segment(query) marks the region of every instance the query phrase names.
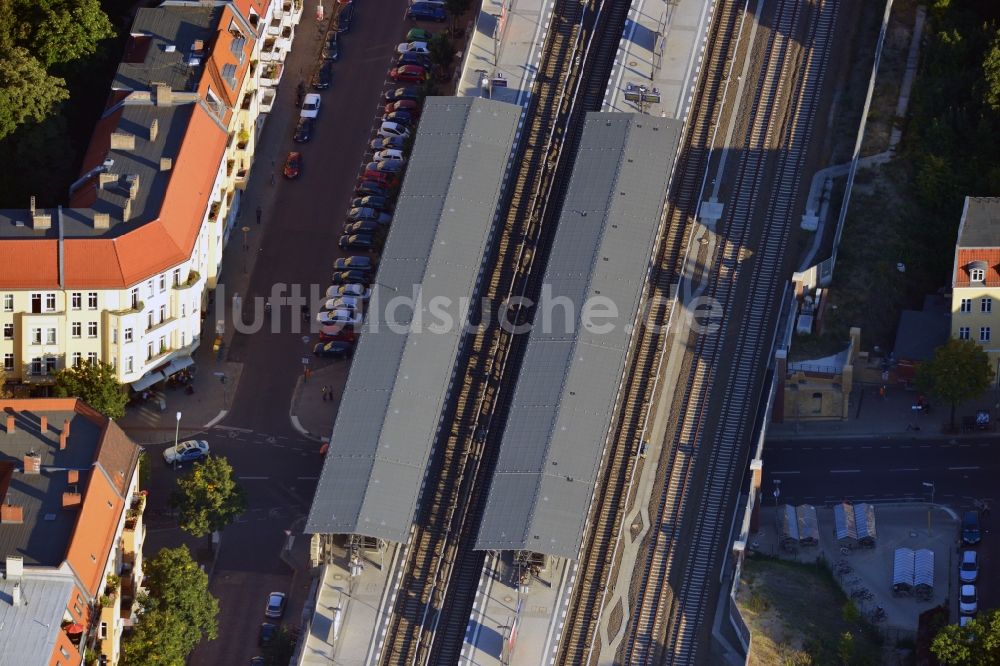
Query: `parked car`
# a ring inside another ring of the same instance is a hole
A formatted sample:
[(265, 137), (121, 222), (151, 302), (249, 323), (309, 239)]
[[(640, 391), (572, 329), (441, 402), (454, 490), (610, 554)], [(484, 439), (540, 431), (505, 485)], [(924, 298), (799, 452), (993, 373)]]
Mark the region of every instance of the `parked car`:
[(409, 20), (422, 20), (442, 22), (446, 20), (447, 14), (445, 10), (441, 5), (424, 2), (415, 2), (408, 7), (406, 15)]
[(353, 328), (347, 328), (338, 325), (322, 326), (319, 332), (319, 342), (326, 342), (341, 341), (354, 343), (356, 339), (356, 334)]
[(392, 217), (389, 213), (384, 212), (378, 209), (369, 207), (354, 207), (349, 210), (347, 216), (347, 220), (351, 222), (366, 220), (374, 221), (383, 224), (387, 224), (391, 221)]
[(965, 545), (975, 545), (981, 542), (981, 534), (979, 512), (972, 509), (972, 511), (967, 511), (963, 514), (962, 525), (962, 540)]
[(312, 80), (312, 87), (317, 90), (324, 90), (329, 88), (332, 84), (333, 74), (332, 62), (328, 60), (323, 60)]
[(358, 284), (367, 285), (371, 279), (371, 275), (369, 271), (365, 270), (355, 270), (341, 270), (337, 271), (332, 275), (331, 280), (332, 285), (336, 286), (352, 284)]
[(321, 99), (319, 94), (315, 93), (311, 93), (304, 96), (300, 112), (300, 117), (309, 118), (317, 118), (321, 105)]
[(324, 326), (333, 325), (350, 326), (355, 327), (360, 326), (363, 322), (363, 315), (344, 309), (319, 312), (316, 317), (317, 322)]
[(420, 102), (417, 100), (401, 99), (396, 101), (386, 104), (384, 108), (384, 113), (391, 113), (397, 111), (405, 111), (410, 113), (415, 117), (419, 117), (420, 109)]
[(384, 186), (384, 187), (395, 188), (399, 187), (400, 181), (399, 176), (394, 172), (386, 170), (372, 170), (370, 171), (366, 170), (364, 174), (364, 179), (376, 182)]
[(405, 164), (405, 157), (401, 151), (396, 149), (384, 149), (373, 154), (373, 160), (377, 162), (384, 161), (398, 161), (403, 164)]
[(399, 160), (386, 160), (388, 161), (369, 162), (365, 168), (365, 178), (373, 177), (372, 174), (386, 173), (395, 174), (399, 174), (404, 170), (404, 166)]
[(348, 256), (350, 257), (338, 258), (334, 263), (334, 270), (340, 271), (345, 270), (356, 270), (373, 271), (375, 266), (371, 257), (365, 256)]
[(975, 615), (978, 610), (978, 602), (977, 593), (975, 585), (965, 584), (960, 587), (960, 615)]
[(362, 196), (374, 196), (389, 197), (389, 191), (386, 187), (379, 183), (362, 179), (355, 187), (355, 194)]
[(369, 147), (372, 151), (376, 151), (388, 148), (402, 149), (405, 145), (405, 138), (398, 136), (391, 136), (383, 137), (381, 136), (374, 139), (370, 142)]
[(362, 284), (348, 284), (344, 285), (337, 285), (329, 287), (326, 292), (326, 298), (333, 298), (343, 296), (350, 296), (355, 297), (362, 301), (368, 300), (371, 293), (371, 289)]
[(273, 592), (269, 594), (264, 614), (267, 618), (281, 618), (284, 612), (286, 604), (286, 597), (285, 593), (279, 592)]
[(425, 41), (408, 41), (399, 44), (396, 49), (397, 54), (402, 54), (410, 52), (420, 53), (425, 55), (429, 54), (428, 43)]
[(420, 66), (428, 72), (428, 79), (431, 68), (431, 63), (430, 58), (426, 55), (415, 52), (408, 52), (396, 56), (395, 65), (397, 67), (408, 65)]
[(343, 234), (338, 241), (338, 246), (341, 250), (350, 251), (370, 251), (374, 249), (376, 244), (374, 235), (370, 234)]
[(388, 137), (393, 136), (406, 138), (410, 136), (410, 130), (406, 127), (393, 122), (382, 122), (377, 131), (378, 136)]
[(377, 195), (366, 195), (368, 196), (357, 197), (351, 200), (350, 208), (361, 207), (367, 207), (374, 208), (381, 211), (388, 212), (392, 212), (392, 206), (388, 197)]
[(434, 36), (432, 32), (422, 28), (413, 28), (408, 31), (405, 39), (408, 42), (423, 42), (428, 43)]
[(163, 452), (163, 458), (167, 464), (191, 462), (199, 460), (209, 455), (210, 449), (208, 442), (203, 440), (188, 440), (166, 448)]
[(382, 120), (384, 122), (393, 122), (408, 127), (412, 127), (416, 121), (415, 115), (405, 110), (399, 110), (383, 115)]
[(962, 557), (959, 569), (960, 579), (961, 583), (975, 583), (978, 576), (978, 553), (973, 550), (963, 550)]
[(424, 97), (423, 92), (420, 87), (412, 86), (403, 86), (386, 91), (384, 98), (385, 102), (389, 103), (401, 100), (410, 100), (419, 101)]
[(352, 2), (342, 7), (341, 10), (337, 16), (337, 33), (345, 33), (349, 32), (354, 16), (354, 3)]
[(316, 344), (313, 349), (314, 356), (338, 359), (349, 358), (353, 353), (353, 344), (346, 341), (331, 341), (329, 342)]
[(421, 83), (429, 79), (429, 74), (426, 69), (418, 65), (402, 65), (389, 70), (387, 76), (394, 81), (412, 83)]
[(258, 645), (262, 647), (269, 645), (273, 639), (275, 634), (279, 628), (277, 624), (265, 622), (260, 625), (258, 639)]
[(314, 125), (314, 119), (308, 118), (300, 117), (293, 136), (293, 140), (298, 143), (304, 143), (310, 141)]
[(374, 235), (384, 226), (375, 220), (360, 220), (362, 221), (346, 222), (343, 228), (343, 235), (352, 235), (359, 234)]
[(302, 164), (302, 157), (301, 153), (292, 151), (294, 152), (289, 152), (284, 165), (283, 172), (284, 176), (289, 179), (295, 179), (300, 175)]
[(357, 296), (347, 295), (338, 295), (328, 299), (324, 304), (323, 309), (326, 310), (347, 309), (357, 311), (364, 309), (364, 300)]
[(321, 54), (322, 59), (325, 61), (335, 61), (339, 60), (339, 46), (336, 32), (331, 32), (324, 45)]

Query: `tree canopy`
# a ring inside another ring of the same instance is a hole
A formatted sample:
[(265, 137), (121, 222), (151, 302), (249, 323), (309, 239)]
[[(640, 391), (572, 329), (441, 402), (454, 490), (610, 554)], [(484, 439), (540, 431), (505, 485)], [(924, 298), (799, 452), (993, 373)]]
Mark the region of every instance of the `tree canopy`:
[(985, 351), (973, 341), (953, 338), (936, 350), (933, 358), (918, 368), (916, 380), (921, 389), (948, 402), (951, 406), (951, 419), (953, 427), (955, 407), (961, 402), (978, 397), (989, 388), (995, 375)]
[(179, 513), (179, 524), (182, 529), (195, 536), (203, 536), (222, 529), (246, 509), (245, 493), (233, 476), (233, 470), (225, 457), (208, 456), (205, 460), (195, 463), (191, 473), (177, 479), (177, 489), (170, 500)]
[(936, 658), (946, 666), (989, 666), (1000, 663), (1000, 610), (993, 610), (982, 614), (963, 627), (956, 624), (946, 626), (936, 635), (930, 649)]
[(144, 564), (144, 587), (148, 591), (137, 598), (141, 608), (135, 628), (123, 644), (123, 663), (127, 665), (181, 666), (200, 640), (217, 638), (218, 601), (208, 591), (208, 577), (192, 558), (186, 545), (175, 548), (164, 548)]
[(114, 368), (108, 364), (102, 362), (84, 363), (78, 366), (65, 368), (55, 374), (55, 394), (60, 397), (78, 397), (105, 416), (115, 419), (124, 416), (127, 399), (126, 389), (118, 382)]

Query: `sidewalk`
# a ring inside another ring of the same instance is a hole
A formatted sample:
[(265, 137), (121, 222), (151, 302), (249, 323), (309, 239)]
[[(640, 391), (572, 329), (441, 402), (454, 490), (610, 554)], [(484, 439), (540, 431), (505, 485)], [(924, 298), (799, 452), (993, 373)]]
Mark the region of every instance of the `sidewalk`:
[[(293, 427), (304, 435), (316, 440), (328, 440), (331, 435), (335, 419), (346, 383), (346, 377), (349, 366), (343, 361), (333, 361), (324, 365), (316, 364), (307, 382), (300, 375), (294, 390), (289, 414)], [(323, 399), (323, 386), (329, 387), (328, 400)]]
[[(944, 436), (959, 438), (993, 436), (1000, 413), (1000, 400), (994, 391), (987, 392), (980, 399), (960, 404), (954, 413), (958, 432), (949, 432), (950, 405), (934, 401), (931, 414), (921, 414), (912, 410), (920, 393), (890, 386), (884, 399), (879, 397), (879, 385), (857, 385), (851, 395), (850, 416), (846, 421), (804, 421), (769, 424), (767, 440), (805, 440), (823, 438), (872, 438), (939, 439)], [(992, 425), (991, 430), (962, 432), (962, 417), (974, 416), (979, 409), (990, 410)], [(907, 426), (920, 428), (915, 430)]]

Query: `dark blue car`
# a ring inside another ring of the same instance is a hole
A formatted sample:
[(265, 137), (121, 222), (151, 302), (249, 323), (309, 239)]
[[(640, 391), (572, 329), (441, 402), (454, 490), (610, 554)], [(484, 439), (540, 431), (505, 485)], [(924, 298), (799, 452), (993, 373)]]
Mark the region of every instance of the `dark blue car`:
[(419, 20), (443, 22), (447, 19), (447, 15), (444, 9), (441, 5), (435, 3), (421, 2), (416, 2), (411, 4), (407, 11), (407, 18), (414, 20)]

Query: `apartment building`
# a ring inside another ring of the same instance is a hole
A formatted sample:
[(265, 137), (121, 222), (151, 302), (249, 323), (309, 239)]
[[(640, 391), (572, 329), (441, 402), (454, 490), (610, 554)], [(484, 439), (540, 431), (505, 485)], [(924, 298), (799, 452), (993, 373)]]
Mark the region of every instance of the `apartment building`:
[[(216, 287), (223, 249), (233, 230), (267, 107), (261, 62), (280, 63), (290, 47), (302, 4), (277, 0), (201, 1), (167, 0), (156, 7), (139, 9), (103, 115), (94, 130), (79, 178), (71, 187), (68, 205), (43, 209), (31, 198), (27, 209), (0, 210), (0, 361), (8, 379), (31, 385), (47, 385), (59, 368), (100, 360), (115, 367), (120, 381), (142, 391), (191, 364), (191, 354), (199, 343), (208, 291)], [(264, 48), (273, 33), (277, 39)]]
[(76, 399), (31, 399), (23, 400), (0, 400), (0, 564), (3, 568), (0, 593), (0, 663), (22, 666), (80, 665), (91, 651), (104, 663), (118, 663), (122, 632), (133, 621), (135, 596), (142, 583), (143, 514), (145, 499), (138, 489), (138, 463), (140, 450), (115, 423)]
[(988, 354), (994, 367), (1000, 369), (1000, 198), (988, 197), (966, 197), (957, 238), (952, 283), (951, 336), (978, 342)]

